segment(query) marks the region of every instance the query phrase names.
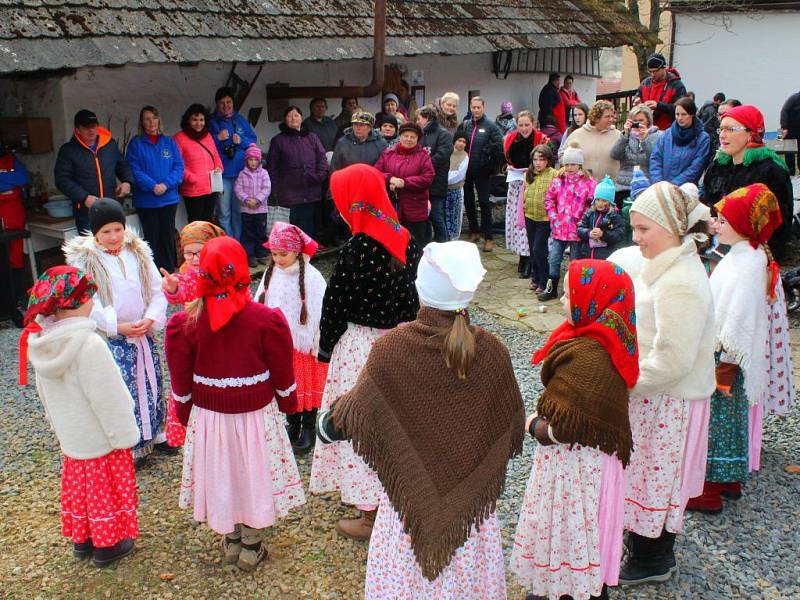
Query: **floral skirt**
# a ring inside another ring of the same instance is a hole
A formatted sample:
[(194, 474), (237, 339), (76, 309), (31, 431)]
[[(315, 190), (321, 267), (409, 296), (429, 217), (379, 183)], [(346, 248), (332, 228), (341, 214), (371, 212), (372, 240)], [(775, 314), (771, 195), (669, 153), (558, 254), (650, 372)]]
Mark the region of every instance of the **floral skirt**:
[(302, 412), (320, 408), (328, 371), (328, 364), (319, 362), (314, 356), (294, 350), (293, 360), (299, 411)]
[[(154, 341), (149, 335), (142, 338), (148, 345), (153, 362), (156, 388), (154, 393), (146, 375), (146, 367), (142, 358), (140, 363), (140, 355), (136, 345), (131, 343), (124, 337), (109, 338), (107, 341), (125, 383), (134, 401), (134, 413), (141, 435), (140, 442), (132, 448), (134, 460), (150, 454), (154, 444), (166, 441), (164, 426), (166, 407), (162, 395), (163, 378), (159, 355), (156, 349)], [(142, 381), (144, 389), (142, 399), (139, 395), (139, 388)]]
[[(314, 494), (340, 490), (342, 502), (353, 505), (372, 506), (377, 505), (383, 491), (376, 473), (356, 454), (350, 441), (341, 441), (328, 444), (316, 444), (314, 453), (309, 490)], [(384, 334), (385, 330), (349, 323), (346, 331), (335, 346), (331, 359), (321, 409), (328, 409), (334, 401), (353, 388), (364, 365), (374, 342)]]
[(538, 446), (534, 455), (533, 466), (526, 490), (516, 531), (509, 568), (523, 586), (534, 594), (557, 600), (564, 594), (579, 600), (601, 594), (603, 584), (617, 585), (622, 549), (624, 476), (621, 461), (592, 448), (559, 444), (555, 446)]
[(446, 195), (444, 207), (444, 217), (448, 240), (452, 241), (460, 238), (463, 220), (464, 202), (463, 187), (458, 189), (448, 190)]
[(432, 583), (423, 576), (412, 549), (410, 535), (403, 530), (403, 525), (396, 511), (384, 493), (381, 499), (376, 521), (370, 538), (364, 598), (370, 600), (506, 600), (505, 575), (501, 528), (497, 517), (493, 512), (481, 525), (479, 530), (474, 529), (466, 541), (456, 552), (450, 563)]
[(776, 285), (777, 299), (769, 306), (769, 336), (768, 341), (769, 369), (769, 388), (764, 404), (764, 412), (768, 415), (787, 415), (795, 398), (795, 388), (789, 334), (789, 326), (783, 289), (781, 285)]
[(219, 413), (194, 406), (189, 420), (184, 451), (183, 471), (179, 504), (181, 508), (193, 507), (194, 520), (208, 523), (211, 529), (220, 534), (232, 533), (238, 523), (257, 529), (273, 525), (277, 519), (286, 516), (290, 509), (306, 503), (303, 487), (281, 414), (275, 401), (263, 408), (252, 412), (233, 414)]
[(630, 398), (629, 409), (634, 448), (630, 463), (625, 471), (626, 484), (625, 499), (625, 529), (650, 538), (659, 537), (664, 528), (673, 533), (681, 533), (683, 526), (683, 514), (688, 500), (702, 494), (706, 469), (710, 405), (708, 400), (689, 401), (662, 395), (652, 398)]
[(505, 240), (506, 248), (512, 252), (520, 256), (529, 256), (530, 252), (526, 229), (517, 227), (517, 213), (519, 209), (519, 204), (524, 201), (524, 181), (513, 181), (508, 184), (508, 190), (506, 202), (505, 219)]
[(166, 438), (167, 442), (170, 447), (180, 447), (184, 445), (186, 434), (186, 429), (179, 421), (176, 414), (176, 402), (171, 391), (170, 391), (167, 410), (166, 429)]
[(138, 527), (137, 512), (138, 500), (136, 482), (131, 450), (113, 450), (103, 457), (91, 459), (75, 459), (63, 455), (61, 486), (61, 514), (62, 534), (76, 543), (83, 543), (90, 539), (95, 547), (109, 547), (126, 538), (138, 538)]
[(744, 387), (743, 371), (738, 369), (731, 391), (732, 397), (726, 397), (716, 390), (711, 398), (711, 406), (706, 480), (712, 482), (746, 482), (750, 468), (749, 453), (749, 418), (750, 408)]

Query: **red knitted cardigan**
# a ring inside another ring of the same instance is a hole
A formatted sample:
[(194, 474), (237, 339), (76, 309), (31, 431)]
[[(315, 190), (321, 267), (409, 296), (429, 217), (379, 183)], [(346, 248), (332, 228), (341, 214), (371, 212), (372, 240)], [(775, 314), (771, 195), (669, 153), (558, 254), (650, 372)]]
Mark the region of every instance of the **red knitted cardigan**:
[(221, 413), (243, 413), (257, 410), (266, 406), (275, 398), (281, 411), (290, 415), (297, 410), (296, 386), (293, 368), (293, 343), (290, 329), (281, 311), (251, 301), (218, 332), (212, 332), (207, 314), (203, 312), (194, 324), (188, 321), (186, 312), (177, 313), (170, 318), (166, 329), (165, 348), (173, 395), (176, 400), (176, 413), (179, 420), (186, 426), (193, 405)]

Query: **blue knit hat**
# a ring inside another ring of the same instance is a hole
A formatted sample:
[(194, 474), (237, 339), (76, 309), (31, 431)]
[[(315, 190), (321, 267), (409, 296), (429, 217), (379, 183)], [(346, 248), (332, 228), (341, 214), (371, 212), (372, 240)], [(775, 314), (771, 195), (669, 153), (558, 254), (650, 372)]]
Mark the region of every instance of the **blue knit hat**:
[(603, 199), (613, 204), (615, 200), (615, 193), (616, 189), (613, 181), (607, 174), (602, 181), (596, 186), (594, 196), (595, 199)]
[(641, 169), (634, 169), (634, 171), (630, 186), (631, 190), (631, 198), (635, 199), (645, 190), (651, 185), (650, 180), (646, 177)]

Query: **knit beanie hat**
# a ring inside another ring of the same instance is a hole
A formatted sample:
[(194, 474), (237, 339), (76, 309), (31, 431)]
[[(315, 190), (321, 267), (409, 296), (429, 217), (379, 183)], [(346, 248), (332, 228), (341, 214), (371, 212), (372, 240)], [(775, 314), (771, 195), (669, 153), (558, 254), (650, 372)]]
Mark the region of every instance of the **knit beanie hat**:
[(616, 188), (613, 181), (607, 174), (600, 183), (596, 186), (594, 196), (595, 199), (601, 199), (614, 204)]
[[(688, 230), (701, 220), (707, 220), (710, 213), (708, 207), (700, 203), (698, 199), (691, 196), (676, 186), (666, 181), (661, 181), (647, 188), (634, 202), (631, 208), (631, 212), (637, 212), (647, 217), (658, 224), (671, 233), (681, 238), (685, 236)], [(695, 238), (703, 242), (707, 237), (701, 234)]]
[(459, 139), (464, 139), (466, 143), (467, 140), (468, 142), (468, 136), (462, 131), (464, 130), (459, 130), (454, 134), (453, 141), (454, 142)]
[(252, 158), (257, 158), (260, 162), (262, 159), (262, 153), (259, 147), (255, 144), (250, 144), (247, 148), (245, 152), (245, 159)]
[(107, 224), (112, 223), (121, 223), (124, 227), (126, 223), (126, 218), (121, 205), (118, 201), (108, 198), (100, 198), (93, 203), (89, 210), (90, 225), (92, 234), (96, 235), (99, 230)]
[(658, 53), (654, 53), (649, 56), (647, 63), (647, 69), (658, 69), (663, 68), (667, 66), (667, 62), (663, 54)]
[(385, 124), (389, 124), (393, 126), (396, 132), (397, 132), (399, 125), (396, 117), (392, 114), (383, 114), (380, 120), (377, 124), (378, 128)]
[(511, 113), (513, 109), (512, 104), (510, 101), (505, 101), (501, 103), (501, 113)]
[(416, 134), (418, 141), (422, 138), (423, 134), (421, 128), (417, 125), (411, 122), (407, 122), (399, 127), (398, 136), (405, 132), (410, 131)]
[(568, 144), (567, 150), (566, 149), (560, 162), (563, 165), (573, 164), (584, 165), (584, 158), (583, 153), (577, 141), (573, 141)]
[(476, 245), (465, 241), (452, 241), (444, 243), (430, 243), (424, 248), (417, 272), (416, 286), (421, 304), (438, 309), (459, 311), (466, 308), (472, 299), (486, 272), (481, 263), (480, 256)]
[(759, 109), (752, 105), (741, 105), (743, 106), (734, 107), (728, 110), (722, 118), (731, 118), (740, 123), (750, 131), (750, 142), (747, 147), (752, 148), (763, 146), (763, 136), (765, 132), (765, 125), (763, 115)]
[(643, 171), (639, 168), (634, 170), (630, 185), (631, 191), (631, 198), (635, 200), (637, 197), (651, 185), (649, 179), (645, 176)]
[(389, 101), (393, 101), (397, 104), (398, 108), (400, 106), (400, 102), (398, 96), (392, 93), (388, 93), (383, 96), (382, 102), (382, 106), (386, 106), (384, 105)]

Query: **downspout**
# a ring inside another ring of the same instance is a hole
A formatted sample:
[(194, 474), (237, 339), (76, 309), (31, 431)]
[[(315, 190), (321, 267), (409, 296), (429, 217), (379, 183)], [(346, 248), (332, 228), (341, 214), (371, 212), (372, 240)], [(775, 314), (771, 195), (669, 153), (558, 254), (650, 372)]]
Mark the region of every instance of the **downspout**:
[(299, 87), (277, 86), (268, 86), (267, 94), (269, 99), (277, 99), (327, 97), (337, 98), (358, 97), (371, 98), (382, 92), (384, 76), (386, 29), (386, 0), (374, 0), (374, 22), (372, 72), (372, 80), (367, 86), (309, 86)]

